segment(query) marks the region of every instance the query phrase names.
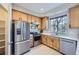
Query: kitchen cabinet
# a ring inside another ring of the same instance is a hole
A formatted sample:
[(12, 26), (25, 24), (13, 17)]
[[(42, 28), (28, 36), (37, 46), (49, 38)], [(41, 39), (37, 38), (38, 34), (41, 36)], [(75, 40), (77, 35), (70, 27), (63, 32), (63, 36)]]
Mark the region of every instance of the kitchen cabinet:
[(59, 38), (55, 37), (52, 38), (53, 40), (52, 44), (53, 42), (53, 48), (57, 50), (59, 50), (60, 46), (60, 42)]
[(68, 55), (75, 55), (76, 53), (77, 43), (78, 42), (73, 40), (62, 38), (60, 40), (60, 52), (61, 52)]
[(20, 12), (21, 17), (20, 17), (22, 21), (26, 21), (27, 23), (27, 17), (25, 13)]
[(21, 20), (20, 16), (21, 17), (20, 13), (21, 14), (19, 11), (13, 10), (12, 10), (12, 20)]
[(27, 22), (31, 24), (32, 20), (32, 17), (29, 13), (27, 16)]
[(36, 23), (38, 23), (38, 29), (41, 30), (41, 18), (37, 17), (36, 18)]
[(12, 20), (19, 20), (28, 22), (30, 25), (31, 28), (31, 23), (34, 22), (38, 24), (38, 29), (41, 30), (41, 18), (39, 18), (39, 17), (28, 14), (18, 11), (13, 9), (12, 12)]
[(27, 14), (24, 13), (16, 10), (13, 10), (12, 13), (12, 20), (17, 20), (26, 21), (27, 23)]
[(42, 43), (46, 45), (47, 45), (47, 36), (46, 35), (42, 35)]
[(47, 26), (48, 22), (48, 18), (47, 17), (43, 17), (45, 18), (42, 18), (42, 30), (44, 30), (48, 28), (48, 24)]
[(48, 36), (47, 39), (47, 45), (52, 48), (53, 46), (53, 42), (52, 37)]
[(60, 46), (60, 42), (59, 38), (51, 36), (43, 35), (42, 36), (42, 43), (46, 45), (59, 51)]
[(36, 17), (34, 16), (32, 16), (32, 22), (36, 22)]
[(70, 28), (79, 28), (79, 5), (76, 6), (69, 9), (69, 14), (70, 24)]

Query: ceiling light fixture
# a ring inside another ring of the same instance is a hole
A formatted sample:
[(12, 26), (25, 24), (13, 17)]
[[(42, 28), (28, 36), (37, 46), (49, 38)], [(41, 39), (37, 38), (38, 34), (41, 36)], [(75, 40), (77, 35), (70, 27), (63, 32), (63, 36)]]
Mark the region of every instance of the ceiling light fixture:
[(39, 9), (42, 11), (45, 9), (43, 8)]

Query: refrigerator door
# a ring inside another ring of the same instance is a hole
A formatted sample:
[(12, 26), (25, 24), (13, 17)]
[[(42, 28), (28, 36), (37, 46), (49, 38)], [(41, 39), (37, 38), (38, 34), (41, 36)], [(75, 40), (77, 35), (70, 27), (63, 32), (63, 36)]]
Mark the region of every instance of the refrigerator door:
[(21, 22), (21, 39), (23, 42), (24, 38), (23, 36), (25, 35), (23, 34), (24, 28), (24, 22)]
[(23, 40), (29, 40), (30, 36), (30, 31), (29, 24), (25, 22), (23, 22)]
[(21, 36), (21, 21), (16, 21), (15, 24), (15, 42), (17, 42), (22, 41)]
[(30, 47), (29, 40), (25, 41), (19, 42), (15, 44), (15, 54), (17, 55), (22, 54), (30, 50)]

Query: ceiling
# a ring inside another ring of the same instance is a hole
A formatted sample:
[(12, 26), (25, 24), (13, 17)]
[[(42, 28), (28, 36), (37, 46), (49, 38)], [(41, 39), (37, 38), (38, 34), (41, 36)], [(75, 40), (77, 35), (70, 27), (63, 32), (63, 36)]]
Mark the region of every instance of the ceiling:
[(63, 3), (18, 3), (20, 4), (15, 4), (17, 5), (29, 10), (30, 10), (37, 13), (45, 13), (50, 10), (53, 9), (62, 4)]
[(61, 11), (66, 10), (71, 6), (75, 4), (71, 3), (67, 4), (69, 3), (14, 3), (13, 5), (13, 9), (20, 9), (18, 10), (23, 11), (30, 14), (41, 17), (47, 16), (51, 16), (52, 14), (56, 14), (58, 12), (63, 12)]

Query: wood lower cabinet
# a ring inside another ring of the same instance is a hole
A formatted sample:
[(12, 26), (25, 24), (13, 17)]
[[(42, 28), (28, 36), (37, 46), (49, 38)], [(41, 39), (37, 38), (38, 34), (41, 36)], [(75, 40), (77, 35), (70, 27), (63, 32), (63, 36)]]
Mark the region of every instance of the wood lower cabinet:
[(47, 45), (47, 36), (43, 35), (42, 36), (42, 43), (46, 45)]
[(51, 36), (46, 35), (42, 35), (42, 43), (46, 45), (59, 51), (60, 46), (60, 42), (59, 38)]
[(53, 46), (53, 41), (51, 37), (49, 36), (47, 36), (47, 45), (52, 48)]
[(53, 45), (53, 48), (57, 50), (59, 50), (60, 46), (60, 42), (59, 38), (55, 37), (53, 37), (53, 43), (52, 41)]

